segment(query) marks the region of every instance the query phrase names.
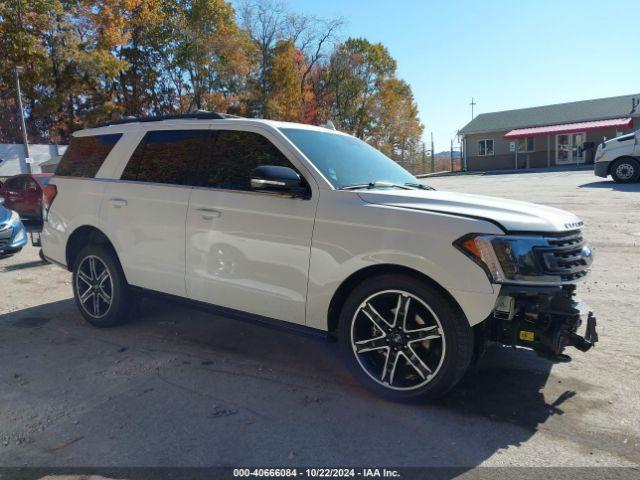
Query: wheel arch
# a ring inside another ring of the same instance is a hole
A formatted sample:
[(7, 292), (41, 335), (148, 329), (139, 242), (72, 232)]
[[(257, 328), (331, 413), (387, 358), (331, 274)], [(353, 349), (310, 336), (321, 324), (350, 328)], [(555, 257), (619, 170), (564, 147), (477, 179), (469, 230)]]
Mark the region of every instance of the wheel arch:
[(456, 299), (452, 296), (450, 292), (437, 282), (420, 271), (405, 266), (394, 264), (378, 264), (365, 267), (353, 273), (342, 282), (335, 292), (330, 302), (327, 314), (327, 329), (330, 334), (335, 334), (338, 328), (340, 312), (347, 298), (353, 289), (361, 282), (371, 277), (386, 274), (404, 274), (413, 277), (417, 280), (428, 284), (443, 294), (459, 312), (462, 315), (466, 317), (462, 308)]
[(85, 246), (93, 244), (101, 245), (105, 246), (111, 250), (120, 264), (120, 260), (113, 244), (106, 234), (98, 228), (92, 225), (83, 225), (75, 229), (70, 235), (65, 248), (65, 258), (68, 271), (72, 271), (77, 255)]

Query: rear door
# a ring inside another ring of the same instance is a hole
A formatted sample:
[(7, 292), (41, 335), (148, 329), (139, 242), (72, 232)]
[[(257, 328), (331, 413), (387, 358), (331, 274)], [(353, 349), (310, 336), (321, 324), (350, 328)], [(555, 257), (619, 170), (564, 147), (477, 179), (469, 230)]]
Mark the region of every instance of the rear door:
[(208, 129), (204, 127), (179, 130), (156, 130), (147, 132), (124, 168), (120, 181), (110, 182), (107, 188), (101, 210), (101, 221), (116, 245), (128, 282), (133, 285), (174, 295), (185, 296), (185, 223), (189, 198), (200, 153), (208, 137)]
[[(275, 135), (257, 128), (253, 131), (217, 130), (213, 132), (210, 150), (203, 160), (202, 185), (193, 189), (187, 219), (187, 289), (189, 297), (196, 300), (298, 324), (305, 324), (305, 308), (312, 232), (319, 190), (311, 177), (297, 162)], [(259, 165), (286, 166), (297, 170), (311, 187), (311, 198), (303, 199), (281, 194), (253, 191), (250, 186), (250, 172)]]

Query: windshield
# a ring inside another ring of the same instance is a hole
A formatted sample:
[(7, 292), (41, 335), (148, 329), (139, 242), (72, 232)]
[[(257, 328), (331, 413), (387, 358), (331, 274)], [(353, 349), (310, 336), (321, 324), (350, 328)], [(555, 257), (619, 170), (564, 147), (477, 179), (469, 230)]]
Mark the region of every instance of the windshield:
[(323, 174), (335, 188), (340, 188), (357, 185), (366, 185), (376, 182), (392, 183), (400, 185), (419, 184), (418, 180), (395, 162), (368, 144), (354, 137), (331, 133), (300, 129), (286, 128), (281, 130), (305, 155)]

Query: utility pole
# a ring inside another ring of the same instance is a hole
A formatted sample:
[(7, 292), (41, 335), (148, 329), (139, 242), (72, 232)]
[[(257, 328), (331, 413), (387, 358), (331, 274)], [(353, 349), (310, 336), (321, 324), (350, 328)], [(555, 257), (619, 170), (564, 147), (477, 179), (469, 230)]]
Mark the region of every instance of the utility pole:
[(475, 102), (473, 96), (469, 105), (471, 106), (471, 118), (473, 121), (474, 117), (474, 108), (477, 103)]
[(451, 139), (450, 148), (450, 171), (453, 171), (454, 151), (454, 141), (455, 140)]
[[(21, 125), (23, 140), (25, 155), (25, 159), (30, 158), (28, 140), (25, 121), (23, 107), (22, 103), (20, 81), (19, 74), (22, 69), (16, 65), (15, 70), (16, 83), (18, 106), (20, 114)], [(31, 164), (26, 162), (28, 173), (31, 173)]]
[(431, 169), (432, 173), (435, 173), (435, 152), (434, 147), (433, 132), (431, 132)]
[[(17, 95), (18, 105), (20, 114), (21, 126), (22, 130), (25, 155), (25, 163), (27, 167), (27, 172), (31, 174), (31, 164), (26, 159), (30, 158), (27, 134), (23, 108), (19, 74), (22, 70), (22, 68), (18, 66), (16, 61), (15, 68), (15, 72)], [(22, 0), (18, 0), (17, 12), (21, 35), (20, 36), (20, 47), (24, 55), (24, 43), (23, 39), (24, 35), (24, 28), (22, 16)]]

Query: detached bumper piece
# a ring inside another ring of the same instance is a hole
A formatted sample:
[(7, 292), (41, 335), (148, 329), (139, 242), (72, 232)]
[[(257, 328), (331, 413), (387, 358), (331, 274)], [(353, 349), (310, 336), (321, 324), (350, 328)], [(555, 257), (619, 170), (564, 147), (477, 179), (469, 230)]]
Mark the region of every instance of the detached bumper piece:
[[(598, 340), (596, 318), (586, 305), (574, 297), (575, 285), (555, 289), (517, 288), (503, 286), (490, 323), (489, 335), (491, 340), (510, 346), (521, 346), (533, 349), (539, 354), (548, 358), (560, 361), (571, 360), (564, 352), (565, 347), (574, 347), (583, 352), (592, 348)], [(577, 332), (584, 326), (583, 337)]]

